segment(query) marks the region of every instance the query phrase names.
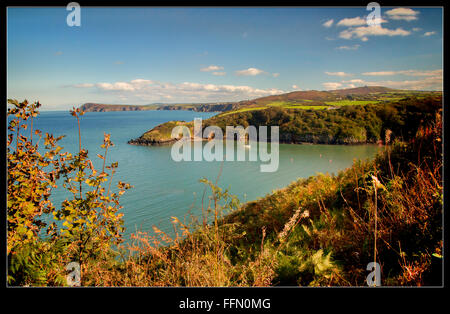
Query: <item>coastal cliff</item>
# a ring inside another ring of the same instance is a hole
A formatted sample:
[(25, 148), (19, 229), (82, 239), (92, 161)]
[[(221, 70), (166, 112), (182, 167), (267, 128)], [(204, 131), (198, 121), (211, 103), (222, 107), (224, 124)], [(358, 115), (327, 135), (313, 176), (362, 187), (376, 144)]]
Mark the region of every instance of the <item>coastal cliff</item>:
[(117, 105), (109, 104), (89, 103), (85, 103), (79, 108), (85, 112), (99, 112), (122, 111), (135, 111), (158, 110), (185, 110), (199, 112), (221, 112), (233, 110), (237, 109), (241, 106), (237, 103), (217, 103), (195, 104), (174, 104), (176, 105), (168, 104), (163, 104), (141, 105), (143, 106), (135, 105)]

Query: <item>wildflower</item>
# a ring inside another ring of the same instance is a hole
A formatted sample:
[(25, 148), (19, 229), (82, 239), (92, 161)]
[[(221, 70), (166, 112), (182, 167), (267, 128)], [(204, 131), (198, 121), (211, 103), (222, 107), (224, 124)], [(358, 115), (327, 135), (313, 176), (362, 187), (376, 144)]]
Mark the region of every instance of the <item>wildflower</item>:
[(385, 132), (385, 144), (388, 144), (390, 142), (391, 138), (392, 131), (388, 129)]
[(385, 186), (382, 184), (381, 183), (376, 176), (371, 175), (373, 182), (373, 183), (375, 187), (375, 188), (379, 189), (377, 188), (381, 188), (385, 190), (386, 190)]
[(309, 211), (304, 211), (301, 216), (300, 215), (301, 208), (299, 207), (295, 212), (294, 214), (285, 225), (282, 232), (278, 235), (278, 239), (281, 241), (284, 241), (286, 237), (289, 232), (295, 225), (299, 220), (299, 216), (300, 216), (300, 219), (309, 217)]

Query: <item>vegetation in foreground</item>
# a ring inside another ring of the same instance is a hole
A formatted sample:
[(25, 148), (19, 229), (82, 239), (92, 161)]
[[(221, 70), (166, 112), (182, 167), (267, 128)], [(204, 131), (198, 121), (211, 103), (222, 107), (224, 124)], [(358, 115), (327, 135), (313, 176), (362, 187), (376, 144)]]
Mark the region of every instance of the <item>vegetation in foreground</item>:
[[(102, 186), (109, 183), (106, 172), (93, 169), (81, 147), (77, 156), (60, 152), (53, 137), (47, 134), (45, 155), (38, 153), (32, 134), (39, 134), (32, 130), (29, 137), (23, 135), (21, 121), (36, 117), (38, 105), (9, 101), (16, 107), (8, 111), (17, 117), (10, 123), (8, 145), (8, 284), (13, 285), (66, 285), (64, 265), (75, 260), (81, 263), (81, 284), (88, 286), (259, 286), (282, 285), (323, 286), (343, 285), (355, 286), (366, 285), (366, 265), (375, 259), (381, 266), (382, 285), (441, 285), (442, 255), (442, 132), (441, 109), (436, 109), (431, 120), (417, 113), (418, 125), (408, 124), (409, 142), (394, 140), (390, 129), (385, 132), (385, 142), (395, 141), (373, 161), (356, 161), (352, 167), (332, 176), (325, 174), (300, 180), (260, 200), (241, 205), (236, 198), (210, 181), (202, 180), (210, 193), (205, 194), (201, 216), (185, 221), (172, 217), (176, 236), (171, 236), (154, 227), (153, 232), (136, 232), (128, 245), (122, 244), (118, 198), (129, 186), (120, 182), (117, 195)], [(59, 177), (64, 178), (64, 187), (73, 191), (73, 199), (64, 201), (57, 210), (48, 198)], [(63, 223), (46, 225), (42, 218), (48, 212)], [(110, 144), (109, 137), (105, 136), (103, 160)], [(72, 114), (78, 119), (81, 112), (75, 110)], [(45, 230), (51, 236), (43, 237), (40, 231)], [(109, 170), (113, 172), (117, 164), (112, 164)]]

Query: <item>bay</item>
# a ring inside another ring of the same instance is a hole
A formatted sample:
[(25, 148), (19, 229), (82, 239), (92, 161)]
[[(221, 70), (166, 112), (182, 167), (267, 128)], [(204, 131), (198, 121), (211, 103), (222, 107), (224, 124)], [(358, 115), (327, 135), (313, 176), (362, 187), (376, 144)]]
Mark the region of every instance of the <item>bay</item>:
[[(201, 201), (205, 185), (198, 181), (202, 178), (215, 182), (220, 172), (218, 187), (227, 188), (243, 202), (255, 200), (298, 179), (322, 173), (335, 173), (352, 165), (354, 159), (362, 159), (373, 158), (380, 148), (374, 145), (299, 145), (279, 144), (279, 166), (277, 172), (260, 172), (260, 162), (246, 161), (225, 161), (221, 170), (222, 162), (192, 161), (175, 162), (171, 159), (171, 146), (138, 146), (126, 144), (129, 139), (136, 138), (157, 125), (167, 121), (176, 120), (192, 121), (195, 117), (205, 119), (216, 114), (187, 111), (131, 111), (129, 112), (88, 112), (81, 117), (82, 147), (87, 149), (96, 169), (101, 167), (102, 161), (95, 155), (104, 153), (100, 147), (103, 142), (103, 133), (109, 133), (115, 146), (108, 151), (107, 163), (118, 162), (119, 166), (113, 180), (114, 185), (119, 180), (132, 184), (134, 188), (126, 192), (121, 198), (122, 212), (124, 213), (125, 239), (137, 230), (149, 231), (154, 224), (164, 231), (171, 232), (171, 217), (176, 216), (182, 219), (189, 212), (195, 215), (201, 215)], [(76, 120), (68, 111), (46, 112), (40, 114), (35, 120), (34, 128), (40, 129), (43, 133), (48, 132), (56, 136), (65, 135), (59, 144), (64, 147), (63, 151), (76, 153), (78, 149), (78, 130)], [(52, 192), (52, 199), (56, 207), (70, 195), (60, 186)]]

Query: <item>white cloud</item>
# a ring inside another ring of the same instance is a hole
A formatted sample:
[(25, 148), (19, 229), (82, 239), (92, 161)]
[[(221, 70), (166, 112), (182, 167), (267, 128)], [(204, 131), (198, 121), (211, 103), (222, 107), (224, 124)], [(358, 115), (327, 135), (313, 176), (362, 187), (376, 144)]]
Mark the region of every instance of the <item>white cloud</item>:
[(389, 10), (384, 13), (391, 19), (394, 20), (400, 20), (411, 21), (416, 20), (418, 19), (417, 15), (421, 12), (415, 11), (411, 9), (407, 8), (394, 8), (396, 9)]
[(429, 31), (431, 32), (426, 32), (425, 31), (424, 36), (430, 36), (436, 34), (436, 32), (435, 31)]
[(372, 76), (388, 76), (397, 75), (418, 76), (442, 76), (443, 71), (441, 69), (437, 69), (437, 70), (424, 71), (416, 70), (410, 70), (390, 71), (384, 71), (370, 72), (366, 72), (362, 73), (363, 75)]
[(277, 77), (281, 74), (279, 73), (272, 73), (272, 74), (273, 77)]
[(345, 18), (341, 20), (337, 23), (337, 26), (359, 26), (366, 25), (366, 19), (364, 19), (360, 17), (357, 17), (353, 18)]
[(393, 29), (384, 28), (380, 25), (374, 25), (372, 26), (362, 26), (354, 28), (350, 28), (342, 31), (339, 35), (340, 38), (346, 39), (359, 38), (363, 41), (367, 41), (369, 36), (406, 36), (412, 33), (401, 28)]
[[(356, 17), (352, 18), (345, 18), (339, 21), (336, 25), (339, 26), (343, 26), (352, 27), (359, 26), (368, 25), (367, 22), (366, 18), (362, 17)], [(376, 18), (376, 19), (373, 20), (373, 23), (381, 24), (382, 23), (386, 23), (387, 21), (381, 18), (381, 19)]]
[(377, 72), (366, 72), (362, 73), (363, 75), (372, 76), (378, 76), (395, 75), (396, 73), (396, 71), (379, 71)]
[(255, 76), (260, 74), (265, 73), (265, 71), (255, 68), (248, 68), (248, 69), (237, 71), (236, 70), (236, 75), (241, 76)]
[(200, 69), (200, 71), (205, 72), (216, 71), (225, 69), (221, 66), (211, 65), (210, 66), (203, 68)]
[(420, 79), (412, 80), (403, 80), (395, 81), (391, 80), (367, 81), (362, 79), (342, 80), (341, 82), (323, 83), (324, 86), (329, 89), (346, 88), (351, 88), (359, 86), (383, 86), (397, 89), (418, 90), (442, 90), (443, 84), (443, 71), (441, 70), (424, 71), (412, 70), (407, 70), (405, 71), (391, 71), (369, 72), (363, 73), (363, 75), (370, 75), (377, 76), (401, 74), (417, 77)]
[(399, 89), (420, 90), (442, 90), (442, 86), (443, 82), (442, 77), (435, 76), (437, 77), (426, 77), (422, 79), (418, 80), (410, 80), (394, 81), (390, 80), (384, 81), (369, 82), (365, 81), (363, 85), (374, 86), (382, 86)]
[(85, 83), (74, 85), (72, 87), (85, 88), (95, 88), (95, 91), (105, 96), (112, 95), (131, 103), (145, 103), (159, 101), (163, 101), (169, 99), (180, 102), (197, 102), (236, 101), (272, 95), (282, 94), (285, 91), (275, 88), (264, 89), (254, 88), (249, 86), (229, 85), (203, 84), (193, 82), (173, 83), (161, 82), (150, 80), (140, 79), (136, 79), (128, 82), (105, 82), (93, 84), (89, 83)]
[(212, 72), (213, 75), (218, 76), (225, 76), (226, 74), (226, 72)]
[(342, 83), (334, 82), (326, 82), (328, 83), (323, 83), (323, 85), (326, 89), (327, 90), (333, 90), (337, 89), (343, 85)]
[(136, 80), (132, 80), (131, 83), (134, 84), (151, 84), (155, 81), (143, 79), (134, 79)]
[(344, 72), (326, 72), (324, 73), (330, 76), (338, 76), (342, 77), (347, 76), (351, 76), (352, 74)]
[(327, 21), (322, 24), (323, 26), (328, 28), (332, 26), (334, 21), (334, 19), (331, 19)]
[(133, 91), (136, 89), (134, 85), (126, 82), (117, 82), (115, 83), (100, 83), (94, 84), (99, 88), (104, 90), (119, 91)]
[(364, 80), (360, 79), (351, 79), (353, 80), (342, 81), (342, 83), (346, 83), (357, 84), (363, 84), (364, 82)]
[(346, 45), (342, 46), (336, 47), (336, 49), (341, 50), (356, 50), (361, 46), (358, 44), (354, 44), (356, 45), (348, 46), (344, 46)]

